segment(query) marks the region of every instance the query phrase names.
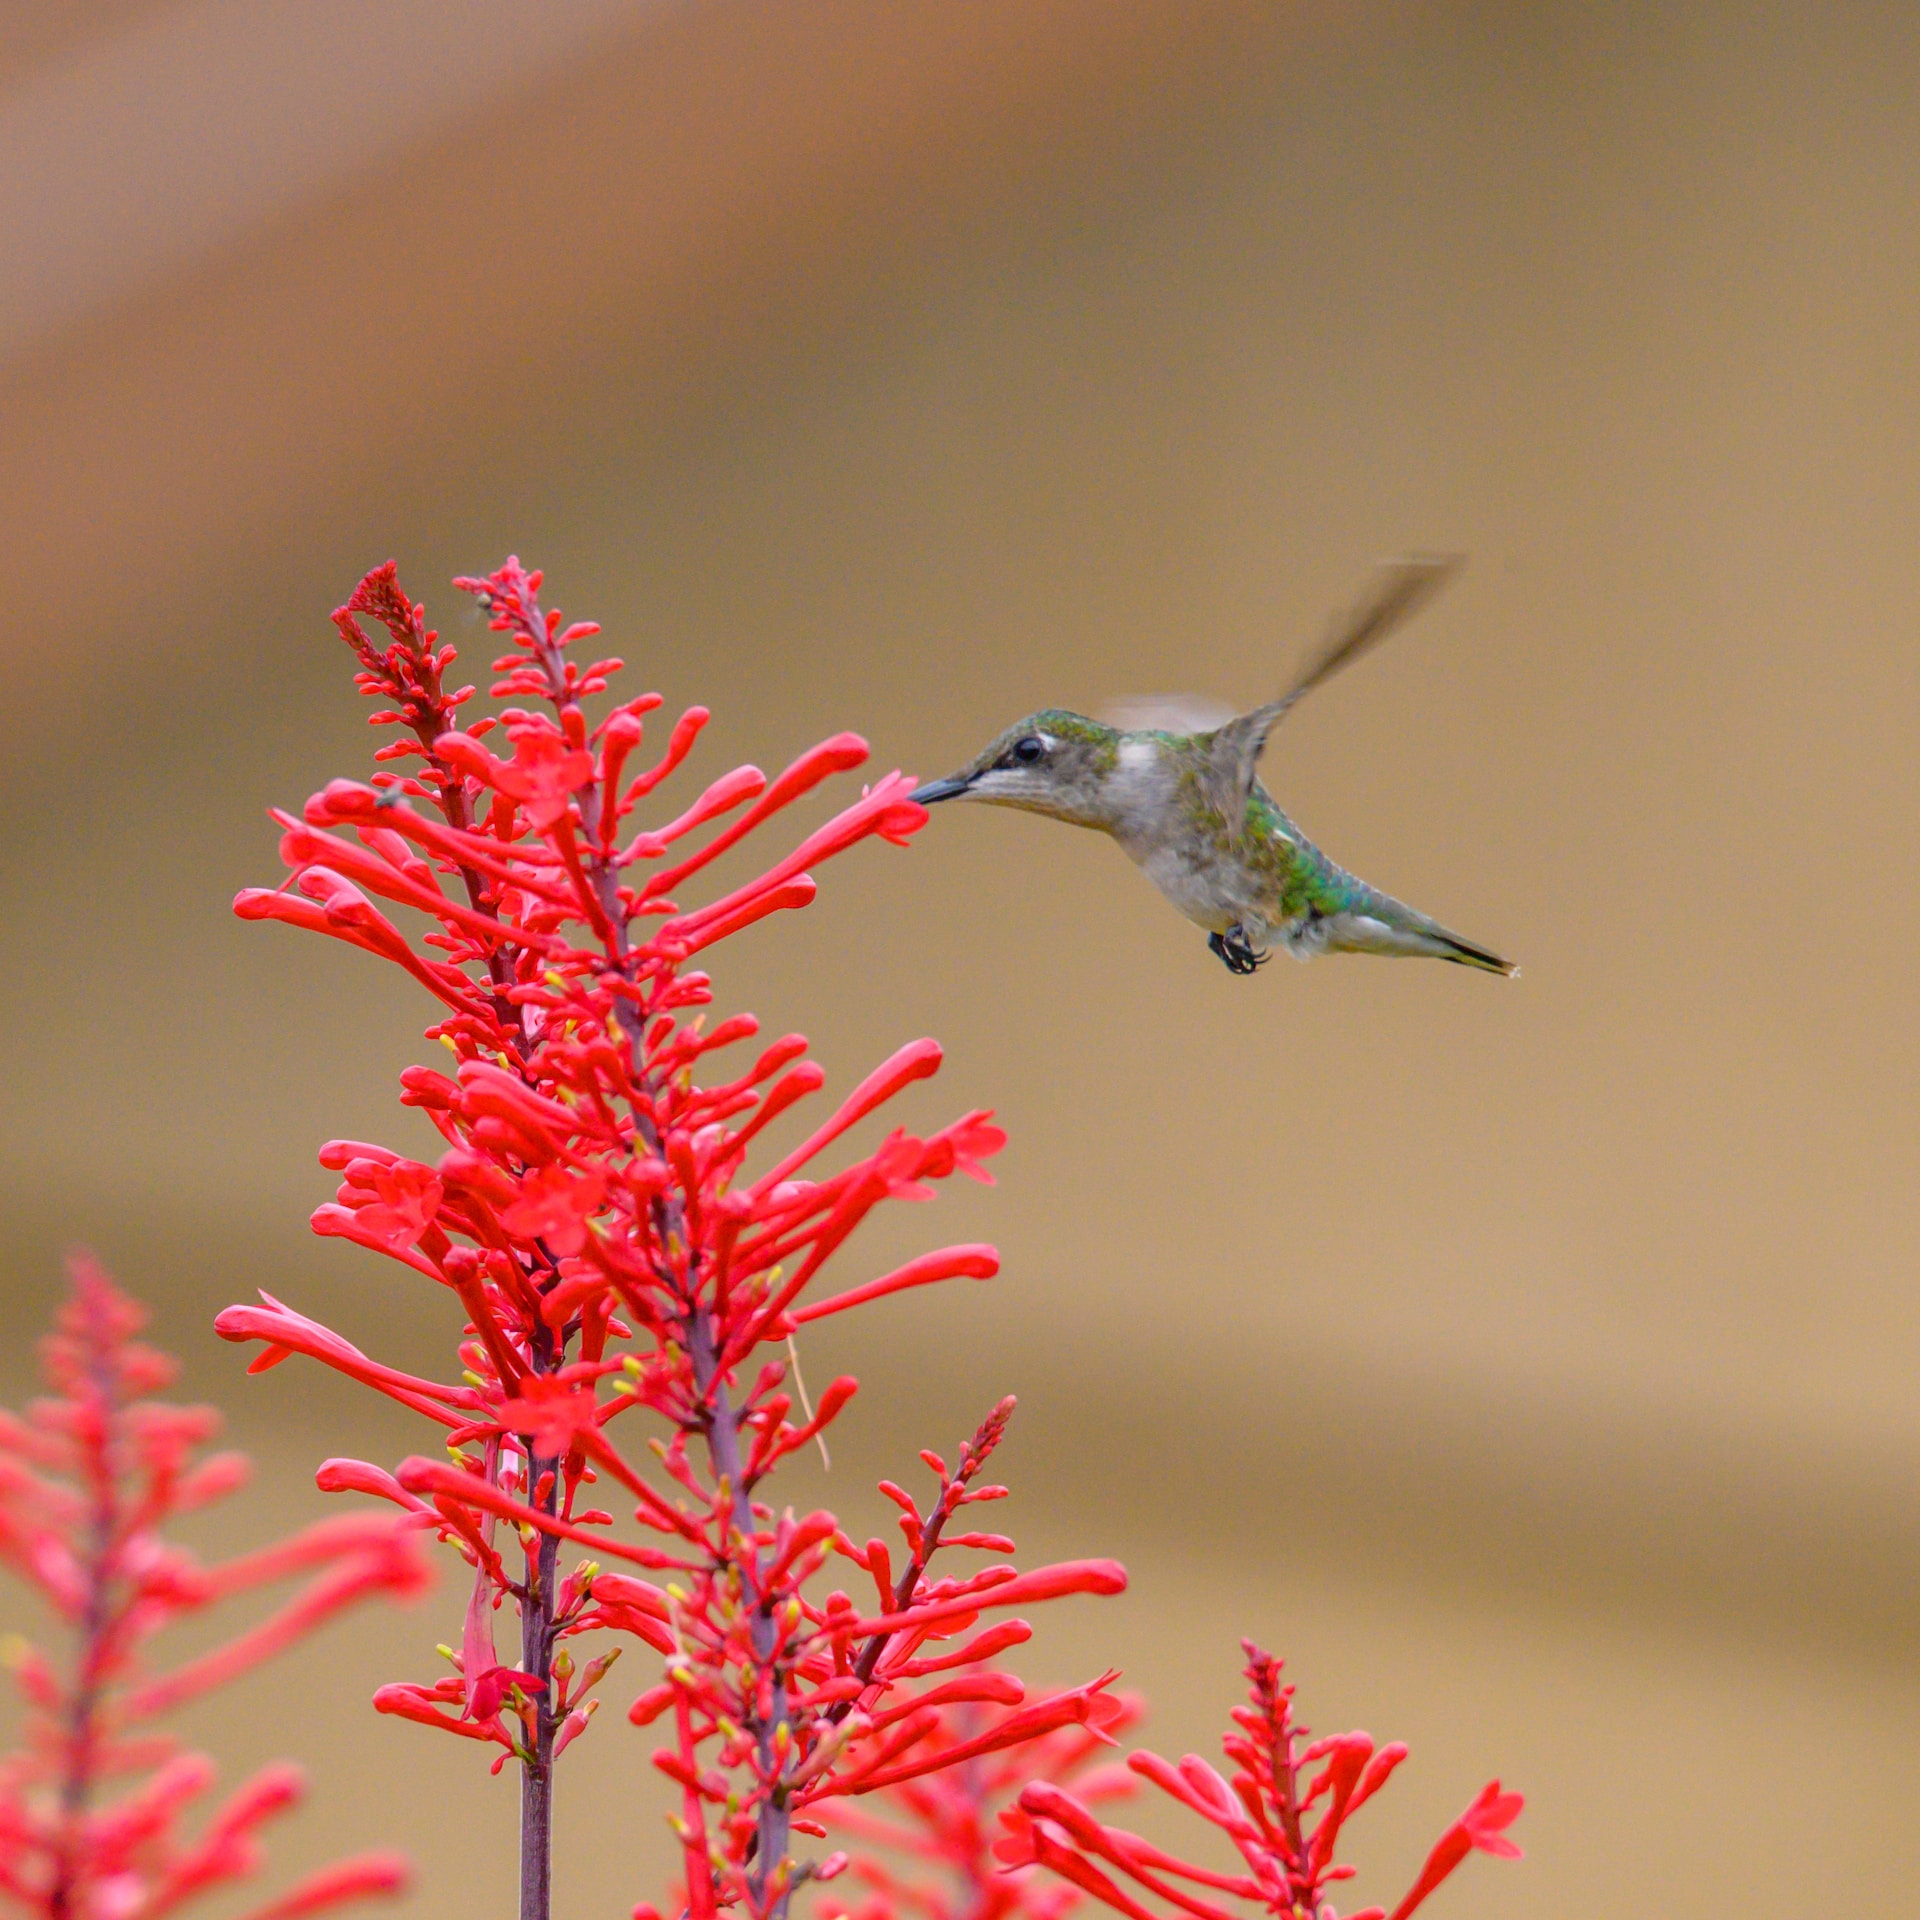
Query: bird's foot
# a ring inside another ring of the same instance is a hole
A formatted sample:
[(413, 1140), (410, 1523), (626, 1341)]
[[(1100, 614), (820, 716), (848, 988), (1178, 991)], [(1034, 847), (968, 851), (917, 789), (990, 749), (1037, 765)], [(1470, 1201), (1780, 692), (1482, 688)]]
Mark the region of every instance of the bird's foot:
[(1271, 956), (1267, 950), (1255, 948), (1241, 925), (1236, 923), (1223, 934), (1217, 932), (1209, 935), (1209, 948), (1220, 959), (1230, 972), (1239, 975), (1250, 975), (1267, 962)]

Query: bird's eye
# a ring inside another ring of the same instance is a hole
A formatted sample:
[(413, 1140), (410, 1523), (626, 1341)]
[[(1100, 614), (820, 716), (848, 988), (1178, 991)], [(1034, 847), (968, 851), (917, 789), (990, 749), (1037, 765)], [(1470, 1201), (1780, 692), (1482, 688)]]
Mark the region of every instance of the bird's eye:
[(1028, 735), (1016, 742), (1010, 752), (1009, 758), (1015, 763), (1021, 765), (1031, 765), (1039, 761), (1045, 754), (1045, 743), (1039, 735)]

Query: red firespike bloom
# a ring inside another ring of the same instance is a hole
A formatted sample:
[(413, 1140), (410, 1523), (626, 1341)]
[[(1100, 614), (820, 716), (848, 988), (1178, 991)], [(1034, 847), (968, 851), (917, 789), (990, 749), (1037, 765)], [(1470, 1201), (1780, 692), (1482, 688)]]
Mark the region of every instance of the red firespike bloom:
[(881, 1791), (877, 1808), (864, 1801), (830, 1803), (821, 1816), (829, 1831), (862, 1847), (850, 1857), (848, 1880), (860, 1884), (861, 1896), (824, 1897), (817, 1909), (821, 1920), (1060, 1920), (1084, 1899), (1079, 1889), (1035, 1868), (1005, 1869), (993, 1857), (1000, 1817), (1029, 1782), (1072, 1783), (1077, 1798), (1087, 1806), (1133, 1796), (1140, 1783), (1122, 1765), (1089, 1765), (1140, 1718), (1141, 1704), (1131, 1695), (1109, 1696), (1116, 1711), (1101, 1730), (1069, 1726), (1013, 1751), (967, 1760), (954, 1753), (975, 1738), (976, 1727), (963, 1718), (936, 1731), (937, 1749), (959, 1760)]
[[(168, 1521), (230, 1495), (247, 1477), (247, 1459), (233, 1452), (194, 1457), (219, 1425), (214, 1411), (147, 1399), (175, 1377), (171, 1359), (134, 1339), (145, 1315), (89, 1260), (74, 1260), (70, 1296), (42, 1350), (49, 1395), (18, 1416), (0, 1411), (0, 1556), (39, 1593), (73, 1648), (68, 1659), (13, 1638), (9, 1657), (25, 1706), (21, 1749), (0, 1759), (0, 1902), (44, 1920), (152, 1920), (260, 1868), (260, 1829), (302, 1798), (304, 1777), (287, 1762), (267, 1765), (205, 1818), (196, 1836), (182, 1830), (189, 1808), (214, 1785), (214, 1764), (153, 1725), (160, 1716), (235, 1679), (367, 1598), (420, 1592), (431, 1573), (408, 1526), (372, 1512), (340, 1516), (228, 1563), (207, 1568), (164, 1534)], [(308, 1582), (273, 1615), (224, 1644), (157, 1675), (145, 1667), (143, 1646), (161, 1628), (236, 1594), (300, 1575)], [(337, 1863), (248, 1915), (248, 1920), (292, 1920), (405, 1887), (409, 1869), (401, 1856), (377, 1852)]]
[[(1212, 1870), (1172, 1856), (1131, 1832), (1101, 1823), (1084, 1799), (1051, 1782), (1035, 1781), (1024, 1788), (995, 1852), (1010, 1867), (1042, 1865), (1132, 1920), (1249, 1920), (1247, 1904), (1288, 1920), (1339, 1920), (1324, 1890), (1354, 1871), (1334, 1859), (1344, 1822), (1379, 1789), (1408, 1752), (1398, 1743), (1377, 1747), (1360, 1731), (1317, 1740), (1295, 1752), (1308, 1733), (1292, 1719), (1292, 1687), (1280, 1682), (1281, 1662), (1245, 1641), (1250, 1703), (1232, 1714), (1240, 1730), (1223, 1738), (1223, 1751), (1236, 1768), (1230, 1782), (1198, 1755), (1187, 1755), (1176, 1767), (1150, 1751), (1129, 1755), (1129, 1767), (1228, 1836), (1242, 1858), (1244, 1872)], [(1390, 1914), (1378, 1906), (1354, 1912), (1346, 1920), (1406, 1920), (1475, 1848), (1503, 1858), (1521, 1855), (1504, 1833), (1522, 1811), (1523, 1799), (1493, 1781), (1441, 1839), (1416, 1882)], [(1118, 1884), (1110, 1868), (1167, 1904), (1158, 1910)]]
[[(713, 1064), (759, 1031), (747, 1014), (705, 1024), (711, 981), (690, 963), (730, 935), (813, 897), (811, 868), (871, 837), (901, 844), (926, 821), (907, 777), (890, 773), (765, 868), (696, 906), (682, 897), (722, 855), (868, 751), (845, 733), (812, 748), (774, 779), (742, 766), (650, 825), (634, 817), (693, 750), (707, 712), (684, 714), (654, 764), (630, 773), (657, 695), (585, 714), (621, 663), (569, 657), (596, 630), (540, 608), (538, 577), (511, 560), (488, 579), (463, 581), (507, 640), (493, 694), (530, 703), (457, 727), (471, 689), (446, 686), (453, 658), (384, 566), (334, 616), (386, 724), (406, 731), (375, 758), (413, 766), (331, 784), (281, 823), (289, 884), (240, 894), (236, 911), (328, 934), (400, 966), (438, 1002), (451, 1072), (409, 1068), (402, 1092), (446, 1141), (431, 1166), (365, 1142), (334, 1141), (320, 1155), (343, 1183), (313, 1225), (382, 1254), (453, 1294), (466, 1324), (457, 1378), (427, 1379), (389, 1368), (270, 1296), (219, 1316), (227, 1338), (264, 1343), (255, 1371), (300, 1353), (349, 1374), (438, 1424), (451, 1456), (326, 1464), (320, 1484), (380, 1494), (453, 1547), (472, 1570), (467, 1630), (445, 1678), (382, 1689), (379, 1707), (493, 1747), (522, 1765), (522, 1916), (546, 1914), (552, 1762), (587, 1725), (610, 1651), (576, 1669), (568, 1641), (595, 1627), (635, 1635), (664, 1656), (664, 1678), (632, 1711), (672, 1730), (654, 1761), (678, 1790), (687, 1913), (781, 1914), (793, 1888), (842, 1864), (796, 1859), (790, 1835), (821, 1832), (810, 1810), (1078, 1726), (1098, 1736), (1118, 1710), (1101, 1680), (1037, 1699), (986, 1660), (1028, 1634), (1019, 1619), (975, 1631), (981, 1617), (1069, 1593), (1118, 1591), (1125, 1574), (1105, 1560), (935, 1578), (936, 1550), (1011, 1551), (1001, 1536), (947, 1531), (960, 1508), (1003, 1491), (974, 1484), (1012, 1406), (999, 1408), (963, 1452), (926, 1515), (897, 1489), (908, 1553), (897, 1578), (884, 1543), (847, 1541), (831, 1514), (777, 1512), (764, 1483), (842, 1411), (857, 1383), (842, 1377), (797, 1415), (783, 1355), (797, 1328), (905, 1288), (998, 1271), (991, 1247), (956, 1245), (820, 1298), (822, 1270), (883, 1199), (921, 1199), (955, 1172), (980, 1179), (1003, 1134), (979, 1111), (924, 1136), (896, 1126), (869, 1152), (823, 1165), (852, 1129), (941, 1063), (933, 1041), (907, 1044), (784, 1153), (761, 1136), (825, 1080), (796, 1034), (715, 1075)], [(874, 1581), (874, 1607), (813, 1589), (836, 1553)], [(583, 1490), (611, 1484), (631, 1503), (641, 1538), (623, 1537)], [(492, 1616), (511, 1600), (519, 1646), (499, 1652)], [(563, 1540), (592, 1556), (563, 1574)], [(426, 926), (417, 945), (388, 909)]]

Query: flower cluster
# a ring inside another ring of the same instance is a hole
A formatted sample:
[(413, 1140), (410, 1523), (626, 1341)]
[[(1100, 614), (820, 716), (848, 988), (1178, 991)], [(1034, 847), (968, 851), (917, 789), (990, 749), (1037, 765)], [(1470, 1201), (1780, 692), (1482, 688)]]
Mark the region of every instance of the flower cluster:
[[(227, 1684), (368, 1597), (417, 1593), (430, 1573), (406, 1526), (374, 1511), (337, 1516), (277, 1544), (209, 1568), (165, 1535), (168, 1522), (229, 1495), (246, 1479), (246, 1458), (231, 1451), (195, 1458), (219, 1425), (213, 1410), (151, 1400), (174, 1376), (172, 1361), (134, 1338), (145, 1316), (95, 1264), (75, 1259), (69, 1298), (42, 1350), (48, 1394), (19, 1416), (0, 1412), (0, 1558), (36, 1589), (71, 1651), (46, 1651), (13, 1637), (8, 1654), (25, 1707), (21, 1749), (0, 1759), (0, 1900), (43, 1920), (152, 1920), (260, 1868), (260, 1828), (299, 1801), (305, 1785), (297, 1767), (271, 1763), (230, 1795), (189, 1835), (182, 1823), (216, 1780), (213, 1764), (156, 1725), (170, 1711)], [(151, 1672), (142, 1656), (155, 1632), (237, 1594), (299, 1576), (307, 1582), (277, 1612), (225, 1643), (165, 1672)], [(294, 1920), (405, 1886), (405, 1860), (379, 1852), (336, 1863), (255, 1911), (248, 1920)]]
[[(995, 1859), (1001, 1824), (1025, 1786), (1036, 1781), (1071, 1786), (1080, 1803), (1090, 1806), (1133, 1796), (1140, 1783), (1124, 1766), (1092, 1763), (1102, 1759), (1116, 1737), (1138, 1721), (1143, 1707), (1134, 1695), (1113, 1695), (1115, 1713), (1104, 1728), (1065, 1727), (1015, 1751), (985, 1757), (954, 1755), (956, 1762), (882, 1791), (877, 1808), (863, 1802), (837, 1802), (823, 1816), (832, 1833), (854, 1843), (847, 1880), (863, 1889), (859, 1898), (826, 1896), (818, 1910), (822, 1920), (1062, 1920), (1084, 1898), (1072, 1882)], [(951, 1752), (969, 1737), (965, 1723), (939, 1734), (929, 1754)]]
[[(790, 1351), (798, 1328), (906, 1288), (997, 1271), (991, 1247), (953, 1245), (822, 1297), (814, 1285), (875, 1206), (925, 1197), (956, 1172), (978, 1178), (1004, 1138), (983, 1111), (923, 1135), (899, 1126), (849, 1158), (845, 1136), (941, 1062), (933, 1041), (905, 1045), (784, 1151), (769, 1130), (824, 1085), (800, 1035), (784, 1036), (732, 1070), (715, 1064), (759, 1031), (747, 1014), (706, 1023), (712, 983), (692, 962), (722, 940), (813, 897), (812, 867), (872, 837), (900, 845), (925, 822), (908, 779), (891, 773), (752, 876), (695, 905), (682, 902), (715, 862), (827, 779), (864, 761), (865, 743), (840, 734), (775, 776), (736, 767), (664, 819), (649, 804), (690, 755), (709, 716), (689, 710), (652, 764), (632, 770), (658, 696), (641, 694), (586, 717), (621, 663), (573, 655), (597, 630), (541, 608), (538, 576), (512, 562), (468, 588), (506, 641), (492, 693), (520, 704), (460, 727), (453, 659), (385, 566), (334, 617), (394, 739), (370, 782), (335, 781), (280, 823), (288, 886), (241, 893), (236, 911), (324, 933), (399, 965), (438, 1002), (449, 1070), (407, 1069), (402, 1092), (446, 1143), (430, 1164), (366, 1142), (334, 1141), (321, 1154), (342, 1184), (313, 1225), (383, 1254), (453, 1296), (464, 1322), (457, 1378), (431, 1379), (390, 1368), (271, 1296), (219, 1316), (227, 1338), (263, 1343), (255, 1371), (300, 1353), (352, 1376), (437, 1424), (448, 1452), (397, 1464), (328, 1461), (320, 1484), (382, 1495), (459, 1553), (472, 1574), (465, 1633), (445, 1678), (383, 1689), (380, 1707), (491, 1747), (522, 1767), (522, 1916), (546, 1914), (553, 1763), (587, 1725), (612, 1648), (576, 1668), (570, 1641), (595, 1628), (636, 1636), (664, 1658), (631, 1717), (671, 1729), (654, 1761), (677, 1787), (686, 1912), (779, 1915), (799, 1883), (839, 1872), (844, 1857), (798, 1858), (793, 1835), (819, 1836), (830, 1805), (1080, 1728), (1097, 1738), (1122, 1711), (1101, 1678), (1037, 1698), (994, 1661), (1031, 1631), (1012, 1611), (1062, 1594), (1119, 1591), (1125, 1573), (1107, 1560), (1021, 1570), (1004, 1558), (952, 1575), (946, 1555), (1012, 1553), (1005, 1536), (960, 1527), (963, 1510), (1004, 1492), (979, 1480), (1012, 1408), (999, 1407), (949, 1466), (928, 1453), (939, 1491), (925, 1511), (896, 1486), (906, 1553), (848, 1539), (831, 1513), (776, 1511), (765, 1483), (842, 1412), (857, 1383), (838, 1378), (808, 1407)], [(838, 1561), (872, 1582), (871, 1603), (820, 1588)], [(591, 1500), (596, 1486), (630, 1503), (637, 1538)], [(494, 1616), (510, 1603), (520, 1644), (502, 1659)], [(562, 1572), (563, 1542), (589, 1556)]]
[[(1353, 1873), (1335, 1857), (1344, 1823), (1379, 1789), (1408, 1753), (1398, 1742), (1376, 1748), (1370, 1736), (1356, 1731), (1311, 1742), (1292, 1714), (1292, 1688), (1280, 1680), (1281, 1662), (1245, 1641), (1249, 1703), (1232, 1714), (1239, 1730), (1223, 1739), (1224, 1754), (1236, 1767), (1230, 1782), (1198, 1755), (1187, 1755), (1177, 1766), (1150, 1752), (1135, 1752), (1127, 1765), (1226, 1836), (1242, 1860), (1241, 1872), (1225, 1872), (1188, 1862), (1098, 1818), (1085, 1798), (1056, 1783), (1034, 1780), (1024, 1787), (995, 1852), (1008, 1867), (1042, 1865), (1132, 1920), (1247, 1920), (1250, 1910), (1297, 1920), (1336, 1920), (1325, 1889)], [(1505, 1837), (1524, 1802), (1493, 1780), (1436, 1844), (1418, 1878), (1390, 1915), (1377, 1906), (1354, 1912), (1347, 1920), (1406, 1920), (1473, 1850), (1515, 1858), (1521, 1850)], [(1115, 1872), (1167, 1904), (1158, 1911), (1117, 1882)]]

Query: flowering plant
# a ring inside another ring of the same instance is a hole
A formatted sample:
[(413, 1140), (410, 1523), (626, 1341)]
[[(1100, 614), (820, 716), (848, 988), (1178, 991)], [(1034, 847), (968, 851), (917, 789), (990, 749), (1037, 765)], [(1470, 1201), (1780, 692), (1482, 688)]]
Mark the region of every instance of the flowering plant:
[[(214, 1764), (156, 1727), (163, 1716), (249, 1672), (367, 1597), (418, 1593), (430, 1577), (416, 1541), (378, 1512), (343, 1514), (221, 1565), (206, 1567), (164, 1533), (169, 1521), (223, 1499), (246, 1480), (247, 1459), (233, 1451), (193, 1458), (219, 1426), (214, 1411), (148, 1399), (175, 1376), (170, 1359), (134, 1338), (145, 1316), (90, 1260), (72, 1262), (70, 1295), (42, 1352), (48, 1394), (19, 1416), (0, 1411), (0, 1557), (36, 1589), (73, 1650), (69, 1661), (12, 1636), (8, 1655), (25, 1707), (22, 1747), (0, 1759), (0, 1901), (44, 1920), (152, 1920), (260, 1867), (259, 1829), (299, 1801), (305, 1785), (298, 1767), (270, 1763), (228, 1797), (190, 1837), (182, 1819), (215, 1782)], [(308, 1583), (276, 1612), (231, 1640), (162, 1673), (148, 1671), (143, 1649), (159, 1630), (242, 1592), (304, 1574)], [(294, 1920), (405, 1886), (407, 1863), (394, 1853), (369, 1853), (325, 1868), (251, 1914), (248, 1920)], [(114, 1802), (100, 1805), (101, 1791), (112, 1781), (139, 1783)]]
[[(780, 1920), (796, 1888), (844, 1872), (846, 1852), (802, 1857), (795, 1838), (866, 1832), (852, 1799), (891, 1794), (950, 1866), (985, 1882), (984, 1815), (996, 1795), (1077, 1760), (1131, 1714), (1108, 1674), (1037, 1696), (999, 1662), (1032, 1631), (1014, 1609), (1125, 1586), (1113, 1561), (954, 1566), (957, 1553), (1012, 1556), (1014, 1543), (966, 1513), (1006, 1493), (981, 1477), (1013, 1410), (1005, 1400), (949, 1461), (924, 1452), (938, 1489), (926, 1505), (891, 1481), (905, 1549), (849, 1537), (831, 1513), (776, 1510), (767, 1482), (842, 1413), (858, 1383), (838, 1378), (809, 1406), (792, 1354), (797, 1329), (906, 1288), (998, 1271), (990, 1246), (952, 1245), (822, 1297), (815, 1284), (881, 1201), (925, 1198), (955, 1172), (981, 1179), (1004, 1138), (987, 1112), (969, 1112), (926, 1136), (895, 1126), (868, 1152), (832, 1162), (851, 1130), (941, 1063), (934, 1041), (907, 1043), (784, 1152), (762, 1136), (825, 1083), (798, 1034), (713, 1077), (715, 1061), (759, 1034), (750, 1014), (707, 1023), (706, 955), (729, 936), (813, 898), (812, 868), (870, 838), (903, 845), (926, 821), (907, 778), (892, 772), (748, 878), (697, 905), (682, 902), (714, 863), (868, 750), (848, 733), (811, 748), (771, 781), (753, 766), (728, 771), (663, 820), (648, 803), (687, 760), (709, 715), (685, 712), (651, 765), (631, 771), (659, 696), (646, 693), (587, 715), (622, 663), (575, 654), (599, 630), (541, 607), (539, 577), (512, 560), (487, 578), (461, 581), (505, 640), (492, 693), (516, 705), (460, 725), (475, 688), (447, 684), (455, 656), (383, 566), (334, 614), (380, 725), (400, 729), (369, 782), (336, 780), (280, 822), (287, 883), (240, 894), (237, 912), (326, 934), (396, 964), (436, 1000), (451, 1072), (409, 1067), (401, 1087), (446, 1143), (431, 1165), (368, 1142), (331, 1141), (320, 1155), (342, 1184), (312, 1224), (377, 1252), (452, 1295), (465, 1322), (454, 1379), (396, 1371), (270, 1295), (219, 1315), (226, 1338), (262, 1344), (254, 1372), (301, 1354), (346, 1373), (441, 1428), (443, 1456), (324, 1463), (319, 1484), (383, 1496), (462, 1558), (471, 1579), (464, 1633), (444, 1678), (382, 1688), (378, 1707), (475, 1743), (521, 1769), (521, 1920), (548, 1915), (554, 1765), (590, 1723), (618, 1638), (576, 1665), (572, 1642), (594, 1631), (640, 1639), (664, 1662), (627, 1717), (664, 1730), (652, 1762), (677, 1791), (682, 1877), (669, 1911)], [(1074, 1890), (1034, 1884), (997, 1909), (1051, 1920)], [(632, 1501), (633, 1537), (586, 1490), (598, 1486)], [(517, 1624), (517, 1651), (503, 1660), (494, 1633), (502, 1609)], [(827, 1586), (837, 1565), (870, 1600)], [(589, 1556), (562, 1570), (563, 1542)]]
[[(1146, 1750), (1129, 1755), (1128, 1767), (1225, 1835), (1241, 1856), (1242, 1871), (1221, 1873), (1167, 1853), (1131, 1832), (1100, 1822), (1083, 1793), (1037, 1779), (1024, 1786), (995, 1854), (1008, 1866), (1042, 1865), (1132, 1920), (1162, 1920), (1167, 1911), (1199, 1920), (1245, 1920), (1250, 1910), (1311, 1920), (1337, 1920), (1324, 1890), (1354, 1873), (1334, 1856), (1345, 1821), (1375, 1794), (1408, 1753), (1399, 1742), (1377, 1748), (1368, 1734), (1353, 1731), (1299, 1746), (1309, 1732), (1292, 1718), (1293, 1687), (1280, 1681), (1281, 1662), (1247, 1640), (1249, 1703), (1232, 1714), (1238, 1730), (1224, 1737), (1223, 1750), (1236, 1767), (1230, 1783), (1197, 1754), (1174, 1765)], [(1406, 1920), (1474, 1849), (1514, 1858), (1521, 1850), (1505, 1837), (1524, 1802), (1492, 1781), (1436, 1844), (1418, 1878), (1390, 1914), (1378, 1906), (1355, 1911), (1346, 1920)], [(1168, 1904), (1160, 1913), (1116, 1882), (1101, 1862)]]

